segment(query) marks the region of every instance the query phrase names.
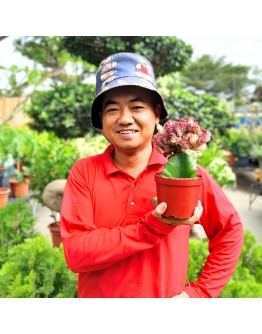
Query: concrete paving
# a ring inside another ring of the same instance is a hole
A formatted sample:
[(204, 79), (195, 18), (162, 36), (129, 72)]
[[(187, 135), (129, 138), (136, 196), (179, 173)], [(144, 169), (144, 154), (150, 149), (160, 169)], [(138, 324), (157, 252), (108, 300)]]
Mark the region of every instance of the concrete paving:
[[(256, 238), (259, 243), (262, 244), (262, 195), (258, 195), (255, 199), (251, 206), (251, 210), (249, 207), (250, 193), (250, 186), (253, 180), (250, 176), (250, 172), (241, 172), (237, 171), (237, 181), (235, 186), (228, 186), (223, 189), (226, 195), (234, 206), (238, 212), (243, 223), (244, 229), (250, 231)], [(48, 237), (51, 241), (51, 235), (47, 225), (54, 221), (51, 216), (51, 211), (46, 207), (42, 206), (38, 204), (35, 208), (35, 214), (37, 218), (36, 230)]]
[[(260, 185), (260, 189), (252, 186), (254, 179), (255, 178), (251, 176), (252, 172), (239, 171), (237, 174), (237, 181), (236, 186), (230, 187), (226, 187), (224, 190), (225, 193), (235, 207), (238, 212), (243, 223), (244, 229), (250, 231), (256, 238), (259, 243), (262, 244), (262, 185)], [(250, 208), (250, 198), (254, 200)], [(257, 189), (257, 196), (254, 196)]]

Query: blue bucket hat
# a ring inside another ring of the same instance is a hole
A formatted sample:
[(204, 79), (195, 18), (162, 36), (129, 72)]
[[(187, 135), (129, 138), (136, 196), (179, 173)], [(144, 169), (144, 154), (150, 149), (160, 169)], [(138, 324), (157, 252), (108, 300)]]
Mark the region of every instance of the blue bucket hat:
[(122, 52), (111, 55), (101, 62), (96, 77), (96, 96), (93, 102), (91, 111), (92, 123), (95, 128), (102, 129), (102, 125), (100, 115), (101, 110), (102, 112), (102, 99), (103, 93), (111, 89), (122, 86), (137, 86), (145, 88), (151, 91), (157, 101), (161, 106), (160, 119), (165, 119), (167, 116), (167, 112), (163, 102), (163, 99), (157, 91), (157, 87), (154, 74), (153, 68), (150, 62), (144, 57), (138, 54), (125, 52)]

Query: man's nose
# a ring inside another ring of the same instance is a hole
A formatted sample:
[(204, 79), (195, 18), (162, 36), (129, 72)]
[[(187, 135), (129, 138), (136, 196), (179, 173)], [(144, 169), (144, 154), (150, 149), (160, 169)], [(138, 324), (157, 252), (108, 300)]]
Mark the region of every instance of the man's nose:
[(129, 110), (131, 109), (125, 108), (123, 109), (122, 109), (119, 115), (118, 122), (121, 124), (129, 124), (134, 122), (133, 114), (132, 111)]

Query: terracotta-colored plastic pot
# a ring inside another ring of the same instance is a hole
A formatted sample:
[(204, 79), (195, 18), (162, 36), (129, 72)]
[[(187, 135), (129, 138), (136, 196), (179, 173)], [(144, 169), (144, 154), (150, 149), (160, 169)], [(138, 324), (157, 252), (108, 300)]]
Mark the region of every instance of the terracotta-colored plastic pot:
[(167, 208), (164, 214), (165, 217), (171, 217), (182, 219), (190, 218), (193, 214), (194, 210), (197, 205), (199, 198), (200, 191), (203, 180), (203, 176), (197, 174), (197, 178), (178, 178), (180, 179), (164, 177), (161, 173), (155, 174), (155, 178), (157, 194), (157, 203), (166, 202), (167, 204)]
[(61, 243), (60, 226), (59, 222), (55, 222), (48, 225), (48, 227), (49, 229), (51, 234), (53, 247), (59, 247), (59, 246)]
[(0, 207), (4, 207), (6, 206), (8, 202), (8, 198), (10, 190), (9, 188), (0, 188)]
[(29, 192), (29, 182), (24, 182), (22, 183), (18, 182), (14, 179), (10, 179), (9, 182), (11, 188), (12, 194), (13, 197), (18, 198), (23, 198), (28, 196)]

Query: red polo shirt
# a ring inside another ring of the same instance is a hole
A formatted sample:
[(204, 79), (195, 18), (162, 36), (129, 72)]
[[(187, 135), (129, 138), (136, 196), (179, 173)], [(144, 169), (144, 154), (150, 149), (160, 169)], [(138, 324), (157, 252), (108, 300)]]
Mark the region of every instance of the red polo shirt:
[(136, 179), (116, 167), (112, 159), (113, 146), (109, 146), (103, 154), (81, 159), (72, 168), (65, 188), (61, 213), (61, 232), (67, 264), (72, 271), (79, 274), (78, 281), (78, 297), (172, 297), (184, 290), (188, 292), (190, 297), (216, 297), (230, 278), (236, 266), (241, 250), (243, 239), (243, 228), (238, 215), (233, 207), (215, 181), (199, 166), (199, 172), (206, 177), (201, 192), (201, 201), (204, 208), (201, 222), (210, 241), (209, 246), (211, 252), (198, 282), (191, 282), (185, 287), (187, 274), (190, 226), (172, 227), (153, 217), (151, 212), (155, 208), (152, 204), (152, 198), (156, 196), (156, 187), (153, 175), (161, 169), (166, 160), (155, 148), (153, 143), (153, 152), (146, 168)]

